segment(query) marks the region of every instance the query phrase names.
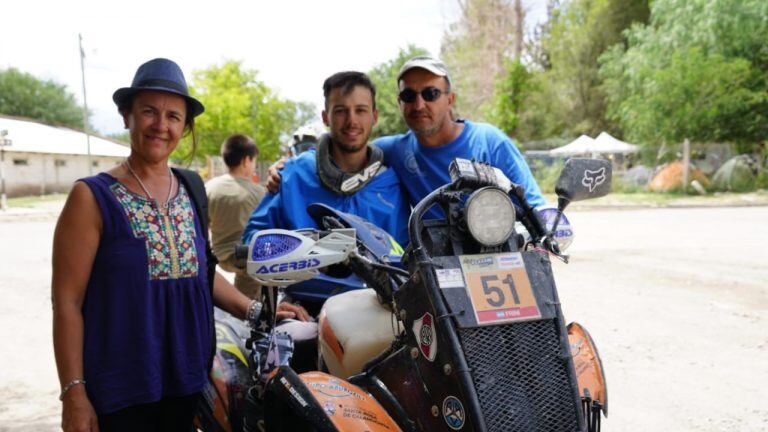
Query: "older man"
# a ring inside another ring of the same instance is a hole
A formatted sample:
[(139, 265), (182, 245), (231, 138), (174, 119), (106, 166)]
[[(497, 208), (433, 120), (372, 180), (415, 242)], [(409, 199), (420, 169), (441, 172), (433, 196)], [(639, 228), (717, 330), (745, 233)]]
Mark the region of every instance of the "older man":
[[(454, 119), (452, 115), (456, 94), (452, 92), (450, 76), (445, 65), (437, 59), (426, 56), (417, 56), (405, 62), (397, 77), (399, 89), (398, 101), (403, 117), (410, 130), (405, 134), (383, 137), (373, 143), (384, 151), (385, 161), (394, 169), (408, 193), (413, 206), (432, 191), (450, 181), (448, 165), (455, 158), (474, 159), (487, 162), (503, 171), (511, 181), (524, 187), (528, 202), (535, 207), (545, 204), (545, 200), (522, 155), (511, 139), (493, 125)], [(439, 214), (433, 209), (433, 216)]]

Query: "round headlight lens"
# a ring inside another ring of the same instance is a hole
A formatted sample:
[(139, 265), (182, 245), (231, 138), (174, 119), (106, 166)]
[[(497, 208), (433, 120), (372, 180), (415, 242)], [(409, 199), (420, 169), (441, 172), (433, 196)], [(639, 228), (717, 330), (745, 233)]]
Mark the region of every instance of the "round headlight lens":
[(471, 195), (466, 204), (466, 218), (468, 229), (475, 240), (485, 246), (496, 246), (506, 241), (512, 233), (515, 221), (515, 211), (511, 199), (501, 190), (493, 187), (489, 187), (478, 190)]

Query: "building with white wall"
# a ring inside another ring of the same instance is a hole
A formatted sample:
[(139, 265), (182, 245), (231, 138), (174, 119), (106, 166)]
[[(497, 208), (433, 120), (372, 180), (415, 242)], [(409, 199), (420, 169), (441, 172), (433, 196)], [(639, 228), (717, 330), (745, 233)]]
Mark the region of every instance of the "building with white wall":
[[(6, 186), (6, 194), (10, 197), (43, 194), (68, 191), (76, 180), (89, 175), (86, 133), (65, 127), (52, 126), (28, 119), (0, 115), (0, 131), (7, 130), (6, 139), (11, 140), (11, 145), (2, 148), (4, 162), (2, 168)], [(130, 149), (127, 145), (107, 138), (90, 135), (91, 170), (93, 174), (108, 170), (120, 163), (128, 156)]]

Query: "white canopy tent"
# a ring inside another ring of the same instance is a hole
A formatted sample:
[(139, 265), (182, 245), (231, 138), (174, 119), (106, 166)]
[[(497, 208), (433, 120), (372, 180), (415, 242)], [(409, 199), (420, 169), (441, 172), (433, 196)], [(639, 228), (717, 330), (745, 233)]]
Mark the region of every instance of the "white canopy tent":
[(612, 136), (606, 132), (601, 132), (594, 141), (599, 152), (604, 153), (617, 153), (624, 154), (635, 153), (639, 151), (639, 147), (636, 145), (630, 144), (620, 140)]
[(603, 132), (595, 139), (585, 135), (582, 135), (567, 145), (550, 150), (551, 155), (567, 156), (574, 155), (603, 154), (624, 154), (635, 153), (639, 150), (637, 146), (622, 141), (615, 138), (606, 132)]
[(586, 135), (581, 135), (580, 137), (568, 144), (551, 150), (548, 152), (552, 155), (574, 155), (590, 153), (595, 146), (594, 139)]

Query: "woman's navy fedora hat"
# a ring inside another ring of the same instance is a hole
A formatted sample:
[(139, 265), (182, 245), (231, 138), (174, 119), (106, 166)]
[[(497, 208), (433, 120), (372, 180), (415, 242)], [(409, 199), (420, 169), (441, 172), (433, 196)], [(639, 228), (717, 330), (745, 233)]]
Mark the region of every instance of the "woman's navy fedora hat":
[(189, 114), (194, 118), (205, 111), (203, 104), (189, 95), (187, 84), (183, 74), (179, 66), (174, 62), (170, 60), (162, 58), (156, 58), (141, 65), (137, 70), (132, 83), (131, 87), (121, 88), (114, 92), (113, 96), (113, 100), (118, 107), (123, 106), (138, 92), (146, 90), (167, 92), (179, 95), (185, 98), (188, 103)]

